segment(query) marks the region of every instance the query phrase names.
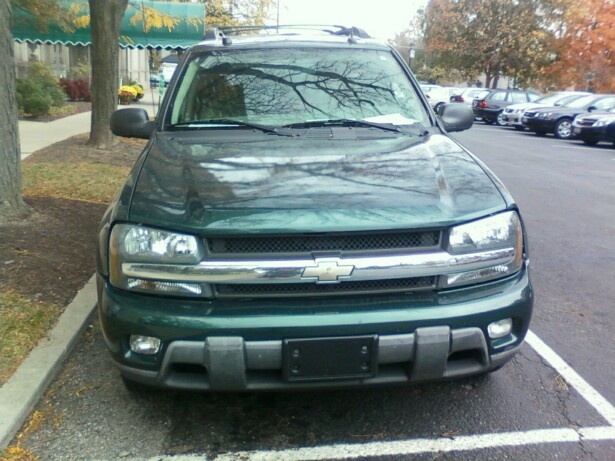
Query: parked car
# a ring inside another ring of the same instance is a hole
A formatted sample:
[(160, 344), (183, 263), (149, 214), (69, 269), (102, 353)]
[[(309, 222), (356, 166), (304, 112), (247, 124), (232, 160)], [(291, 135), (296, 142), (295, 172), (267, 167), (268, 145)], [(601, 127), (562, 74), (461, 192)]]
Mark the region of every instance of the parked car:
[(611, 142), (615, 145), (615, 107), (609, 111), (605, 112), (593, 112), (589, 114), (576, 116), (573, 122), (573, 131), (574, 135), (588, 145), (595, 145), (601, 142)]
[(531, 102), (542, 96), (536, 92), (528, 90), (504, 89), (496, 89), (491, 91), (481, 99), (473, 99), (472, 107), (475, 117), (481, 117), (485, 123), (490, 124), (495, 123), (502, 126), (506, 123), (502, 117), (504, 109), (511, 104), (518, 103)]
[(588, 112), (609, 110), (615, 106), (615, 95), (611, 94), (590, 94), (571, 101), (566, 106), (552, 107), (542, 107), (525, 111), (522, 117), (522, 123), (539, 136), (543, 136), (548, 133), (553, 133), (558, 139), (569, 139), (573, 137), (572, 122), (575, 117)]
[(115, 135), (150, 139), (126, 181), (105, 214), (100, 227), (97, 266), (98, 307), (104, 339), (128, 389), (145, 385), (192, 390), (237, 391), (347, 387), (443, 380), (491, 372), (503, 366), (520, 349), (530, 323), (533, 300), (524, 223), (516, 203), (495, 175), (447, 132), (469, 129), (474, 122), (471, 109), (461, 104), (445, 104), (436, 117), (404, 60), (387, 42), (381, 42), (354, 28), (312, 35), (304, 27), (294, 35), (225, 36), (220, 30), (186, 52), (154, 122), (141, 107), (119, 110), (112, 115), (111, 128)]
[[(456, 95), (455, 100), (451, 99), (451, 102), (456, 102), (465, 104), (471, 107), (474, 100), (476, 99), (480, 99), (487, 95), (491, 90), (484, 88), (469, 87), (471, 88), (466, 88), (458, 95)], [(482, 120), (482, 118), (474, 116), (474, 120), (478, 121)]]
[(464, 89), (463, 88), (453, 87), (448, 87), (449, 97), (449, 102), (463, 102), (463, 98), (461, 95)]
[(563, 91), (549, 94), (541, 97), (532, 102), (512, 104), (504, 109), (502, 119), (506, 125), (511, 126), (520, 131), (524, 131), (526, 127), (522, 124), (522, 116), (525, 111), (531, 109), (544, 106), (560, 106), (579, 98), (581, 96), (591, 94), (587, 92), (581, 92)]
[(420, 86), (426, 96), (431, 107), (437, 112), (440, 108), (443, 105), (450, 102), (450, 94), (448, 88), (439, 85), (431, 84), (421, 84)]
[(164, 81), (166, 87), (168, 86), (173, 76), (178, 64), (179, 59), (176, 54), (172, 54), (162, 59), (158, 72), (150, 74), (150, 86), (155, 87), (159, 86), (161, 81)]
[(467, 88), (462, 88), (460, 93), (456, 94), (461, 98), (461, 100), (457, 99), (454, 101), (451, 100), (451, 102), (458, 102), (463, 103), (471, 107), (473, 99), (478, 99), (482, 98), (488, 94), (491, 90), (484, 88), (480, 88), (471, 87)]

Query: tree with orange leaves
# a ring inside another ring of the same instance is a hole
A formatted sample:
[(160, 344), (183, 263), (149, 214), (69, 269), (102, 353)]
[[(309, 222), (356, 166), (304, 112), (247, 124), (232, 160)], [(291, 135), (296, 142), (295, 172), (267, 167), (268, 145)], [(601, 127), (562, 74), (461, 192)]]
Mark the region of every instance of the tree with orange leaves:
[(553, 33), (550, 29), (560, 18), (562, 10), (559, 6), (561, 0), (430, 0), (425, 10), (425, 41), (427, 50), (438, 54), (440, 58), (440, 65), (460, 71), (471, 80), (481, 74), (485, 75), (486, 87), (497, 87), (499, 76), (504, 75), (512, 77), (522, 85), (528, 85), (539, 77), (539, 70), (548, 64), (551, 51), (549, 46)]
[(554, 50), (559, 59), (545, 69), (545, 77), (549, 77), (561, 86), (569, 86), (581, 89), (587, 89), (604, 93), (615, 92), (615, 0), (586, 0), (582, 2), (570, 1), (565, 11), (565, 27), (561, 34), (554, 42)]

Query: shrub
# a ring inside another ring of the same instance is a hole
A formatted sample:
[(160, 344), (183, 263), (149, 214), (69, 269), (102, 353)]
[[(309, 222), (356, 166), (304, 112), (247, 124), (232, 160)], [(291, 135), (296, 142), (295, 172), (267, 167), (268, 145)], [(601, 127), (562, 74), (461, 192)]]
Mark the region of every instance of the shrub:
[(27, 78), (36, 81), (42, 88), (42, 89), (48, 93), (53, 102), (53, 106), (61, 106), (65, 102), (66, 97), (59, 85), (59, 80), (48, 66), (40, 62), (34, 62), (28, 67)]
[(54, 105), (53, 101), (50, 95), (46, 93), (42, 86), (34, 80), (26, 78), (27, 79), (18, 79), (16, 83), (17, 97), (18, 107), (20, 112), (34, 116), (48, 115), (51, 109)]
[(26, 78), (17, 80), (17, 97), (18, 107), (21, 112), (35, 116), (48, 115), (52, 107), (61, 107), (66, 100), (66, 96), (60, 87), (58, 79), (53, 73), (51, 69), (42, 63), (38, 62), (33, 62), (28, 69)]
[(84, 79), (76, 79), (61, 78), (59, 83), (64, 92), (68, 97), (70, 101), (90, 101), (91, 97), (90, 88), (88, 82)]

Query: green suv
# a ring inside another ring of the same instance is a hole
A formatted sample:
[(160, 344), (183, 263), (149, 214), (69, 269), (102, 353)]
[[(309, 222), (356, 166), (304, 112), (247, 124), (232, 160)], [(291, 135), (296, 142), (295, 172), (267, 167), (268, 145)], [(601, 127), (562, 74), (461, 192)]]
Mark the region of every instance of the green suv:
[(446, 104), (436, 117), (407, 65), (390, 45), (372, 39), (360, 28), (325, 27), (321, 30), (279, 28), (251, 30), (249, 34), (215, 30), (183, 55), (154, 122), (138, 107), (114, 112), (111, 127), (115, 134), (150, 139), (127, 180), (103, 218), (99, 233), (98, 274), (98, 309), (106, 342), (127, 386), (226, 391), (324, 388), (412, 383), (488, 373), (506, 364), (521, 346), (530, 321), (533, 301), (523, 220), (514, 201), (493, 173), (446, 133), (471, 128), (473, 113), (466, 105)]

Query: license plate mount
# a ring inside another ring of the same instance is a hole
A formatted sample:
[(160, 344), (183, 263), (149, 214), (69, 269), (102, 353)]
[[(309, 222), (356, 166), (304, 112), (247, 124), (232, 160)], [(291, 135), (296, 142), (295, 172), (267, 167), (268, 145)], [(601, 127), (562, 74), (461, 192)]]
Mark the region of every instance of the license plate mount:
[(287, 339), (283, 341), (283, 368), (284, 378), (290, 382), (335, 380), (348, 379), (363, 379), (375, 376), (377, 371), (377, 349), (378, 339), (377, 335), (368, 335), (366, 336), (295, 339)]

